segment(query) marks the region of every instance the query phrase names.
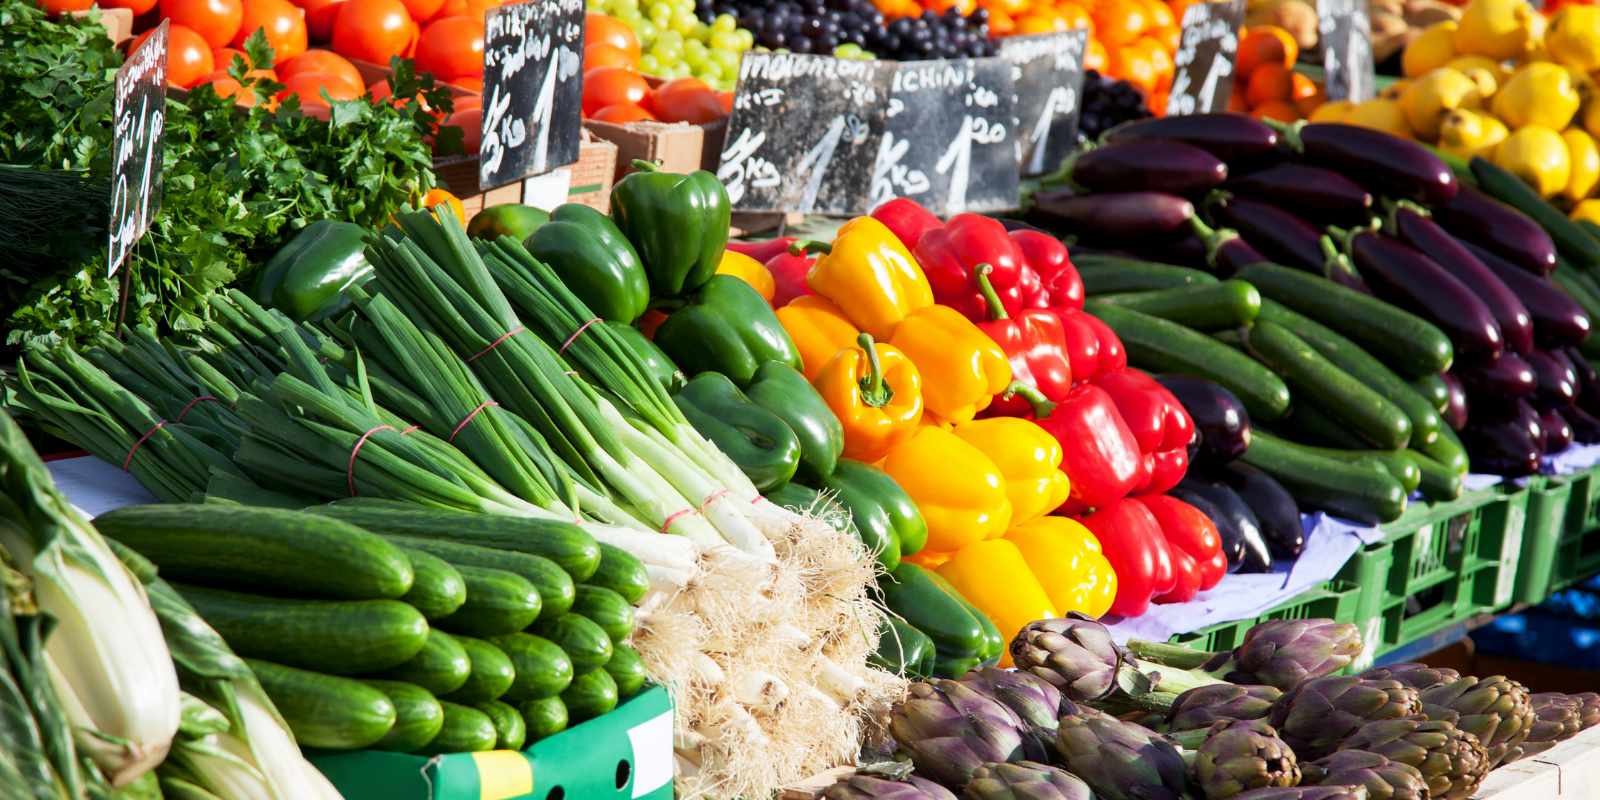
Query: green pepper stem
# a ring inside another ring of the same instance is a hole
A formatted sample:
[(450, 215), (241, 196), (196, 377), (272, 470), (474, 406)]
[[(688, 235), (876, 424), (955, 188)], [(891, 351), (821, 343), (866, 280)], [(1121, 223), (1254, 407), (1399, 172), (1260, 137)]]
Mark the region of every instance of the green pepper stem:
[(988, 309), (988, 321), (1004, 320), (1009, 318), (988, 276), (994, 271), (992, 265), (984, 263), (974, 266), (974, 276)]
[(864, 403), (872, 407), (879, 408), (887, 405), (894, 398), (894, 391), (885, 381), (879, 356), (875, 348), (873, 339), (869, 333), (861, 333), (857, 340), (859, 346), (864, 350), (870, 366), (870, 375), (861, 378), (858, 382)]
[(1214, 229), (1201, 220), (1198, 214), (1191, 217), (1189, 221), (1196, 234), (1202, 241), (1206, 247), (1206, 263), (1213, 270), (1218, 269), (1218, 261), (1217, 257), (1221, 247), (1227, 242), (1239, 237), (1237, 232), (1229, 228)]
[(632, 159), (631, 164), (634, 168), (643, 172), (648, 172), (659, 173), (661, 170), (662, 162), (658, 160), (653, 161), (649, 161), (642, 159)]
[(796, 240), (789, 245), (788, 251), (790, 255), (800, 257), (812, 252), (827, 254), (831, 254), (832, 247), (830, 243), (814, 240)]
[(651, 299), (647, 305), (647, 310), (665, 310), (669, 315), (687, 305), (687, 300), (681, 297), (657, 297)]
[(1042, 420), (1047, 418), (1058, 404), (1050, 401), (1036, 388), (1017, 380), (1013, 380), (1002, 393), (1002, 397), (1008, 399), (1013, 396), (1020, 396), (1028, 402), (1033, 411), (1036, 420)]

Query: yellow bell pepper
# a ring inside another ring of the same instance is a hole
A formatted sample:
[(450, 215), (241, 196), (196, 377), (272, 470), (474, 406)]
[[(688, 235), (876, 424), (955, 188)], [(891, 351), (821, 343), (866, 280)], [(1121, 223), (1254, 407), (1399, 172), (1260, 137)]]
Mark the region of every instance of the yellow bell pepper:
[[(1028, 566), (1016, 545), (1003, 538), (971, 544), (954, 553), (936, 572), (958, 590), (966, 600), (989, 618), (1008, 643), (1024, 627), (1033, 621), (1059, 617), (1043, 587)], [(1014, 666), (1007, 647), (999, 662), (1002, 667)]]
[(901, 557), (902, 562), (910, 562), (931, 570), (935, 570), (950, 559), (953, 553), (932, 551), (925, 548), (916, 553), (909, 555), (905, 555)]
[(840, 421), (844, 434), (843, 457), (868, 463), (878, 462), (891, 450), (917, 433), (919, 421), (923, 413), (918, 369), (893, 346), (873, 343), (869, 334), (860, 334), (860, 346), (843, 348), (814, 377), (812, 384)]
[(1068, 498), (1070, 487), (1069, 477), (1059, 468), (1063, 457), (1061, 446), (1054, 437), (1032, 421), (1011, 417), (997, 417), (954, 425), (954, 434), (985, 454), (998, 468), (1005, 481), (1007, 496), (1012, 503), (1012, 526), (1052, 511)]
[(725, 250), (720, 261), (716, 273), (729, 275), (742, 279), (753, 287), (770, 305), (775, 295), (776, 287), (774, 278), (764, 265), (747, 255), (729, 250)]
[(923, 377), (922, 385), (923, 399), (928, 411), (946, 421), (957, 423), (969, 421), (1011, 383), (1012, 373), (1006, 354), (994, 341), (956, 310), (947, 306), (934, 304), (908, 315), (896, 329), (889, 342), (916, 364)]
[(927, 524), (929, 533), (925, 549), (937, 552), (956, 551), (965, 546), (1003, 533), (1012, 518), (1011, 502), (1007, 497), (1005, 480), (994, 463), (977, 448), (943, 428), (924, 426), (917, 429), (914, 435), (888, 452), (882, 467), (914, 501)]
[(1063, 613), (1076, 611), (1098, 618), (1109, 610), (1116, 595), (1117, 577), (1094, 534), (1075, 520), (1058, 516), (1045, 516), (1013, 525), (1002, 538), (1016, 546), (1056, 609)]
[(841, 226), (832, 244), (799, 240), (791, 245), (791, 253), (803, 250), (824, 253), (808, 273), (807, 282), (813, 291), (837, 304), (859, 328), (881, 341), (888, 341), (899, 323), (908, 315), (934, 303), (931, 288), (920, 267), (907, 249), (887, 227), (875, 219), (863, 215)]
[(795, 345), (802, 359), (802, 371), (809, 381), (841, 350), (855, 346), (860, 332), (836, 305), (819, 295), (805, 295), (796, 298), (787, 305), (776, 310), (776, 316)]

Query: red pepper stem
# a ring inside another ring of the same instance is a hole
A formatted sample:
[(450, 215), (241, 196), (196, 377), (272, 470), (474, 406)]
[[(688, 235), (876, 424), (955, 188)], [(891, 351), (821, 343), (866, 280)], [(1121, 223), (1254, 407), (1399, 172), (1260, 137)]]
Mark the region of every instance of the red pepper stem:
[(977, 265), (974, 269), (974, 276), (988, 309), (988, 321), (1004, 320), (1009, 318), (988, 276), (993, 270), (992, 265), (985, 263)]
[(1036, 388), (1020, 381), (1013, 380), (1006, 388), (1002, 394), (1003, 397), (1020, 396), (1029, 403), (1034, 413), (1035, 419), (1042, 420), (1047, 418), (1058, 404), (1050, 401)]
[(894, 391), (885, 381), (879, 356), (874, 345), (873, 339), (869, 333), (861, 333), (856, 341), (865, 352), (870, 368), (869, 375), (861, 377), (858, 382), (864, 404), (876, 408), (886, 406), (894, 398)]
[(789, 245), (788, 251), (791, 256), (802, 257), (810, 252), (830, 254), (833, 246), (829, 243), (813, 240), (796, 240)]

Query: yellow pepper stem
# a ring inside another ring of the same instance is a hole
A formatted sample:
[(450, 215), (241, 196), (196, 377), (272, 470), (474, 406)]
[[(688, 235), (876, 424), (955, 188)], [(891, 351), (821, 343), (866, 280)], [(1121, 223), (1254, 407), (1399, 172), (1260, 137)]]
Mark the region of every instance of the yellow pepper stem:
[(993, 271), (992, 265), (985, 263), (976, 265), (974, 271), (979, 290), (985, 300), (988, 311), (988, 321), (1004, 320), (1009, 318), (1001, 302), (988, 277)]
[(1046, 419), (1058, 404), (1048, 400), (1038, 389), (1021, 381), (1013, 380), (1006, 388), (1001, 396), (1006, 399), (1016, 396), (1021, 396), (1032, 408), (1035, 419), (1040, 420)]
[(830, 254), (833, 246), (829, 243), (813, 240), (796, 240), (789, 245), (788, 251), (790, 255), (800, 257), (810, 253)]
[(880, 408), (889, 404), (894, 396), (894, 391), (885, 381), (878, 353), (875, 348), (872, 336), (867, 333), (861, 333), (857, 339), (858, 344), (864, 349), (870, 368), (870, 374), (859, 379), (859, 384), (863, 402), (872, 407)]

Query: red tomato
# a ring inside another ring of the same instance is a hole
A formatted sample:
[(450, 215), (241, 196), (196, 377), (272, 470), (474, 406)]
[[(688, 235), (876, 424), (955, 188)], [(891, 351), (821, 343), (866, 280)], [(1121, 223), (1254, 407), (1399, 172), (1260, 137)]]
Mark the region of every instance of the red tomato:
[(582, 107), (585, 114), (592, 114), (605, 107), (620, 104), (639, 104), (649, 89), (648, 83), (638, 74), (619, 67), (603, 67), (584, 73)]
[(295, 0), (295, 4), (304, 11), (307, 31), (309, 39), (316, 42), (328, 42), (332, 37), (338, 13), (346, 0)]
[(361, 97), (365, 91), (359, 84), (353, 85), (341, 76), (330, 73), (302, 72), (284, 81), (286, 88), (278, 93), (277, 99), (282, 100), (291, 95), (299, 95), (303, 107), (311, 103), (327, 103), (321, 98), (320, 89), (326, 89), (331, 100), (353, 100)]
[(408, 12), (413, 20), (419, 22), (428, 20), (438, 13), (445, 0), (402, 0)]
[[(186, 88), (199, 81), (208, 74), (216, 70), (211, 51), (206, 42), (197, 32), (180, 25), (170, 25), (168, 36), (168, 83)], [(135, 51), (154, 31), (144, 33), (134, 39), (129, 49), (130, 53)]]
[(703, 82), (694, 78), (686, 77), (672, 80), (660, 86), (654, 93), (653, 106), (656, 114), (664, 122), (684, 122), (697, 125), (712, 122), (727, 115), (716, 92)]
[(734, 100), (734, 91), (723, 91), (717, 93), (719, 102), (726, 114), (731, 114)]
[(172, 24), (184, 26), (199, 34), (208, 44), (208, 50), (228, 45), (238, 32), (243, 18), (243, 5), (241, 0), (161, 0), (160, 5), (161, 18), (171, 20)]
[(445, 0), (438, 10), (432, 17), (425, 21), (425, 25), (448, 17), (464, 17), (483, 21), (487, 10), (501, 6), (500, 0)]
[(391, 56), (403, 56), (414, 38), (414, 25), (405, 6), (398, 0), (346, 0), (339, 10), (332, 35), (332, 49), (347, 58), (362, 60), (383, 66), (388, 66)]
[(94, 4), (94, 0), (36, 0), (36, 4), (45, 10), (50, 17), (57, 17), (64, 13), (86, 10)]
[(302, 102), (302, 113), (308, 117), (313, 117), (325, 121), (329, 121), (331, 114), (331, 106), (319, 100), (309, 102)]
[(639, 121), (658, 121), (655, 116), (640, 106), (632, 103), (620, 103), (601, 108), (589, 116), (590, 119), (616, 124), (626, 124)]
[(617, 18), (602, 13), (588, 12), (585, 19), (585, 42), (587, 46), (606, 44), (619, 48), (630, 55), (632, 63), (636, 64), (641, 55), (641, 49), (636, 35), (628, 24)]
[[(147, 13), (156, 5), (156, 0), (102, 0), (97, 4), (102, 8), (126, 8), (132, 11), (135, 16)], [(87, 8), (91, 3), (84, 3), (82, 7)]]
[(243, 14), (241, 24), (231, 43), (236, 48), (243, 48), (245, 40), (258, 29), (263, 30), (268, 43), (274, 50), (274, 63), (279, 66), (307, 51), (307, 30), (301, 12), (287, 0), (243, 0)]
[(447, 83), (455, 86), (473, 91), (481, 94), (483, 87), (483, 83), (481, 75), (479, 76), (465, 76), (452, 79)]
[(241, 90), (242, 86), (238, 81), (228, 75), (225, 70), (217, 70), (200, 78), (191, 85), (191, 89), (208, 83), (220, 97), (230, 97), (236, 94)]
[(475, 107), (453, 112), (445, 121), (445, 126), (459, 126), (463, 132), (463, 146), (467, 155), (476, 155), (480, 151), (482, 134), (482, 114), (481, 107)]
[(286, 83), (293, 76), (303, 73), (329, 73), (342, 77), (350, 84), (358, 87), (364, 84), (361, 74), (349, 60), (333, 52), (321, 50), (310, 50), (284, 64), (278, 70), (279, 80)]
[(485, 28), (483, 21), (460, 17), (452, 17), (433, 22), (423, 30), (417, 44), (415, 60), (418, 73), (432, 73), (438, 80), (447, 81), (457, 77), (482, 76)]
[(248, 65), (248, 56), (241, 50), (235, 49), (231, 47), (223, 47), (212, 50), (213, 61), (218, 70), (225, 70), (231, 65), (235, 56), (244, 57)]
[(620, 48), (610, 44), (601, 43), (587, 45), (584, 52), (583, 72), (587, 73), (592, 70), (604, 67), (617, 67), (637, 71), (638, 59)]

